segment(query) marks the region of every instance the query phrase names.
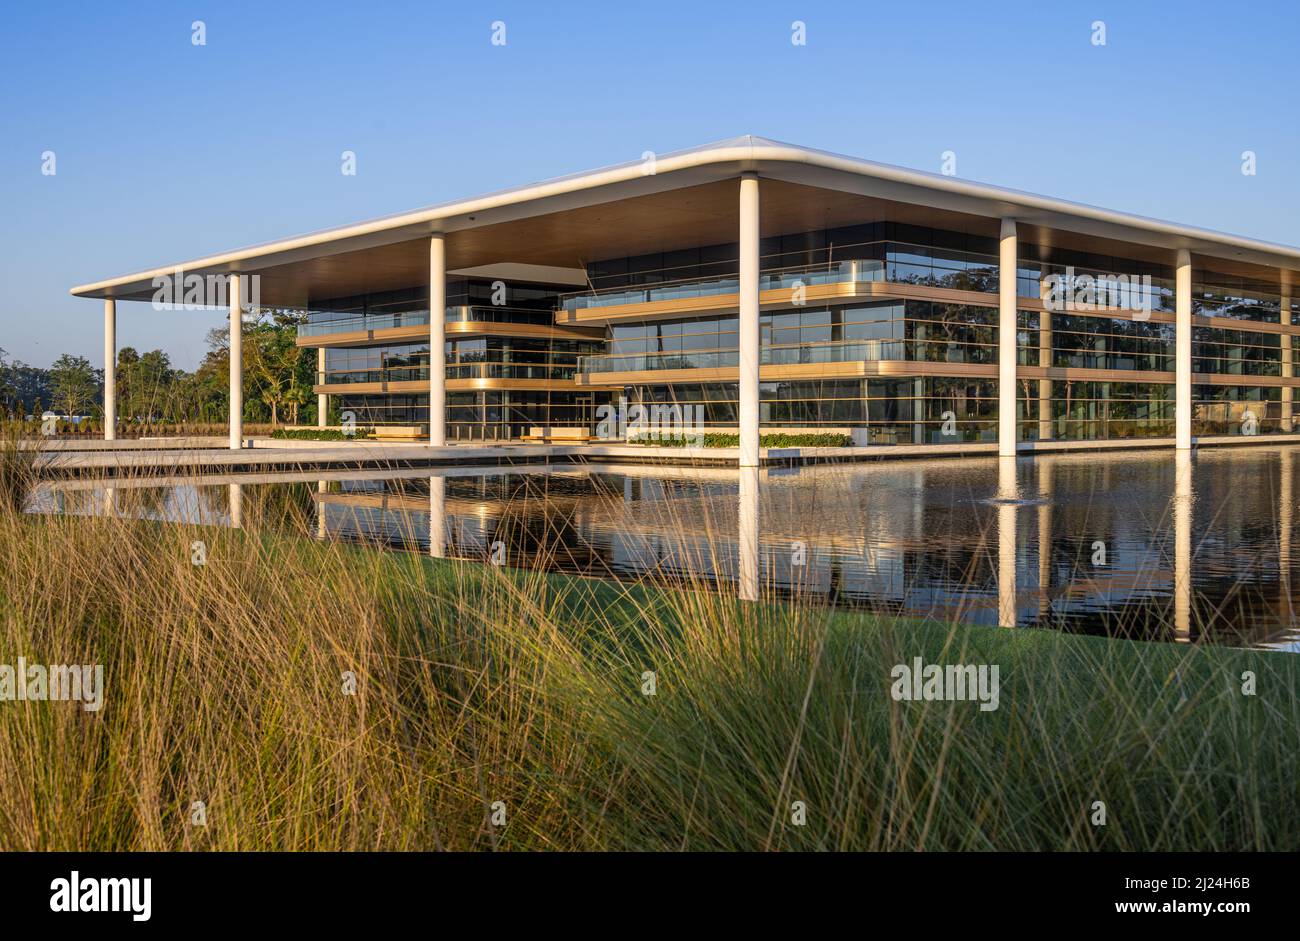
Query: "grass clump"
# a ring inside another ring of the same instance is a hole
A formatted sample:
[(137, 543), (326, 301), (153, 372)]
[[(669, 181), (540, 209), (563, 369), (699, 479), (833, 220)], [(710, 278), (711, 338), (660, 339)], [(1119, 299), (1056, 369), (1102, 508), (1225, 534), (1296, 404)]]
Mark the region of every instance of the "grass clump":
[[(70, 702), (0, 702), (0, 848), (14, 850), (608, 850), (1176, 850), (1295, 849), (1300, 843), (1297, 794), (1300, 669), (1292, 655), (904, 621), (823, 608), (774, 597), (752, 605), (692, 583), (616, 583), (313, 541), (308, 517), (287, 531), (259, 526), (259, 503), (249, 496), (242, 530), (130, 521), (117, 516), (37, 517), (0, 508), (0, 663), (103, 663), (105, 705), (93, 714)], [(1001, 667), (1000, 706), (987, 713), (971, 702), (897, 702), (890, 696), (890, 668), (919, 656), (927, 663), (984, 663)], [(1096, 800), (1107, 805), (1106, 827), (1088, 821)], [(189, 825), (195, 801), (206, 807), (207, 827)], [(805, 827), (790, 823), (795, 800), (808, 808)], [(506, 805), (506, 827), (490, 822), (495, 803)], [(1258, 695), (1241, 694), (1246, 671), (1254, 674)], [(205, 565), (194, 565), (194, 543), (203, 542)]]
[(12, 513), (21, 512), (26, 503), (27, 496), (38, 480), (35, 466), (39, 453), (39, 442), (25, 442), (21, 428), (14, 422), (0, 424), (0, 511)]

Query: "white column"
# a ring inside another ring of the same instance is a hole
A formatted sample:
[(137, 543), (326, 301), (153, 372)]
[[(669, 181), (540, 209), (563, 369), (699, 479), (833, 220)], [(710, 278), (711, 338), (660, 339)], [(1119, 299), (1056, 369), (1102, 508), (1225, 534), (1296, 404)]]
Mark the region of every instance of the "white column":
[(1279, 612), (1293, 621), (1295, 612), (1293, 606), (1291, 573), (1292, 561), (1293, 522), (1295, 515), (1293, 451), (1286, 450), (1279, 453), (1280, 476), (1279, 493), (1278, 553), (1279, 571)]
[(739, 463), (741, 467), (757, 467), (759, 463), (760, 417), (759, 372), (760, 368), (759, 249), (759, 185), (756, 173), (744, 173), (740, 182), (739, 219), (739, 399), (740, 451)]
[(738, 597), (744, 601), (757, 601), (759, 593), (759, 501), (760, 469), (756, 466), (742, 465), (739, 470), (738, 517)]
[(1190, 642), (1192, 590), (1190, 567), (1192, 552), (1193, 465), (1191, 452), (1189, 448), (1177, 450), (1175, 456), (1175, 484), (1173, 500), (1173, 510), (1175, 537), (1174, 558), (1174, 578), (1175, 642)]
[[(318, 414), (317, 427), (322, 428), (326, 427), (328, 419), (328, 395), (318, 392), (317, 401), (317, 410)], [(326, 351), (324, 347), (318, 348), (317, 359), (317, 381), (323, 385), (326, 360)]]
[(230, 359), (229, 374), (229, 449), (238, 449), (242, 448), (242, 412), (243, 408), (242, 385), (242, 320), (241, 277), (236, 274), (231, 274), (228, 279), (228, 294), (230, 307), (229, 346)]
[(429, 428), (429, 440), (432, 447), (445, 445), (446, 419), (445, 394), (445, 319), (446, 297), (446, 269), (445, 238), (441, 233), (430, 236), (429, 304), (430, 330), (429, 395), (430, 405)]
[(116, 313), (115, 300), (107, 297), (104, 301), (104, 371), (103, 376), (104, 440), (109, 441), (115, 440), (117, 415), (116, 398)]
[(1014, 455), (999, 457), (998, 478), (997, 531), (998, 549), (997, 587), (998, 593), (998, 625), (1006, 627), (1017, 627), (1016, 565), (1017, 553), (1017, 502), (1019, 498), (1016, 459)]
[(1017, 341), (1017, 244), (1016, 221), (1005, 217), (1001, 222), (999, 249), (999, 326), (998, 374), (999, 428), (998, 436), (1000, 456), (1015, 456), (1017, 441), (1017, 398), (1016, 393)]
[(924, 414), (923, 410), (924, 394), (924, 378), (918, 377), (913, 380), (911, 408), (912, 420), (912, 443), (918, 445), (927, 443), (927, 428), (923, 422)]
[[(1281, 391), (1281, 432), (1290, 433), (1294, 430), (1293, 416), (1294, 402), (1294, 390), (1292, 386), (1284, 385)], [(1284, 380), (1294, 377), (1294, 355), (1295, 341), (1292, 335), (1284, 333), (1281, 337), (1282, 376)], [(1281, 303), (1280, 324), (1284, 327), (1292, 324), (1291, 312), (1292, 294), (1287, 272), (1283, 271), (1281, 275), (1282, 279), (1280, 299)]]
[(429, 555), (434, 558), (445, 558), (447, 554), (446, 535), (445, 476), (431, 476), (430, 481), (430, 513), (428, 537), (429, 541)]
[(243, 527), (242, 500), (242, 484), (231, 482), (228, 486), (229, 500), (229, 518), (231, 528), (239, 529)]
[(317, 494), (315, 502), (317, 531), (317, 538), (323, 541), (327, 535), (327, 522), (325, 496), (327, 492), (327, 481), (321, 479), (317, 484)]
[[(1039, 440), (1045, 441), (1053, 438), (1053, 425), (1051, 417), (1051, 400), (1052, 380), (1042, 379), (1037, 382), (1039, 405)], [(1039, 366), (1045, 368), (1051, 368), (1053, 364), (1052, 312), (1044, 308), (1040, 314), (1039, 347)]]
[(1051, 601), (1052, 541), (1051, 537), (1053, 510), (1053, 464), (1056, 456), (1050, 455), (1035, 456), (1034, 464), (1038, 473), (1038, 491), (1041, 502), (1038, 509), (1038, 557), (1039, 569), (1038, 584), (1040, 617), (1045, 618), (1049, 614)]
[(1192, 280), (1190, 254), (1187, 249), (1178, 249), (1175, 276), (1175, 292), (1176, 314), (1175, 320), (1176, 412), (1176, 449), (1187, 450), (1192, 446)]

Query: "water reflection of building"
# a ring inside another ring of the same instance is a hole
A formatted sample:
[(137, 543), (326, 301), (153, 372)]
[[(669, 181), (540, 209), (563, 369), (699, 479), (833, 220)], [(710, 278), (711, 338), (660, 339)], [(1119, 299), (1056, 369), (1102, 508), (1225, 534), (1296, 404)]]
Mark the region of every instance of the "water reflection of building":
[[(1270, 502), (1266, 488), (1230, 496), (1211, 481), (1209, 495), (1191, 495), (1192, 463), (1134, 455), (1101, 463), (1087, 455), (1063, 455), (1031, 461), (937, 462), (781, 472), (758, 470), (758, 486), (743, 487), (735, 471), (625, 468), (550, 474), (543, 483), (521, 475), (443, 480), (448, 555), (484, 558), (492, 541), (502, 539), (513, 561), (616, 576), (707, 577), (733, 584), (743, 597), (761, 593), (791, 594), (934, 618), (1100, 632), (1122, 626), (1137, 637), (1193, 638), (1197, 598), (1203, 608), (1228, 595), (1258, 619), (1252, 586), (1272, 562), (1289, 567), (1289, 526), (1279, 527), (1279, 557), (1263, 565), (1255, 549), (1227, 550), (1259, 539), (1261, 525), (1274, 526), (1285, 509)], [(410, 493), (411, 482), (349, 486), (327, 496), (338, 531), (398, 542), (419, 528), (406, 516), (421, 515), (426, 529), (434, 494)], [(1213, 530), (1213, 555), (1222, 562), (1198, 572), (1196, 532)], [(1270, 586), (1272, 614), (1257, 625), (1292, 623), (1289, 604)], [(1193, 510), (1212, 498), (1220, 502), (1216, 520)], [(1280, 477), (1291, 488), (1291, 469)]]
[[(1188, 456), (1061, 454), (1028, 460), (982, 459), (758, 470), (755, 486), (743, 488), (735, 470), (566, 465), (527, 473), (414, 469), (357, 481), (346, 472), (270, 475), (204, 479), (116, 481), (111, 489), (115, 515), (250, 527), (300, 516), (308, 533), (483, 560), (497, 540), (505, 546), (507, 563), (618, 577), (716, 580), (745, 595), (790, 595), (940, 619), (1097, 632), (1123, 628), (1137, 637), (1196, 640), (1204, 630), (1228, 639), (1295, 638), (1293, 525), (1297, 448), (1204, 451)], [(102, 515), (110, 504), (102, 482), (73, 480), (43, 483), (32, 501), (34, 510)]]

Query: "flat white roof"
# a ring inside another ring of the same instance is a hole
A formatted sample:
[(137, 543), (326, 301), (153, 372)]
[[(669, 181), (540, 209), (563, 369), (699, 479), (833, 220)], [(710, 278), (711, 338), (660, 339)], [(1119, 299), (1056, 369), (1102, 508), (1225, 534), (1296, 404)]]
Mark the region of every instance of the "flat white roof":
[(202, 257), (72, 287), (73, 296), (110, 297), (146, 293), (154, 278), (176, 272), (244, 272), (420, 238), (436, 232), (447, 233), (736, 177), (745, 172), (757, 172), (761, 177), (992, 218), (1011, 217), (1022, 223), (1169, 249), (1185, 248), (1198, 254), (1300, 272), (1300, 248), (1140, 216), (749, 136), (745, 136), (654, 157), (652, 167), (647, 160), (636, 160), (487, 194)]

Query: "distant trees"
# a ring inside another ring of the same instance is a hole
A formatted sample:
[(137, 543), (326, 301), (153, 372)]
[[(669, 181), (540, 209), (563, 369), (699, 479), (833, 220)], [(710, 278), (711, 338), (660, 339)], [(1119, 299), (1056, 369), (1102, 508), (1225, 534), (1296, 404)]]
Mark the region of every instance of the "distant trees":
[(65, 416), (70, 417), (88, 413), (101, 391), (101, 373), (93, 368), (86, 358), (63, 354), (52, 365), (49, 370), (53, 389), (53, 406)]
[[(168, 355), (160, 349), (142, 352), (131, 346), (119, 348), (116, 371), (118, 416), (123, 424), (221, 423), (228, 419), (229, 338), (226, 329), (213, 329), (207, 336), (208, 351), (194, 372), (174, 368)], [(296, 345), (297, 325), (305, 317), (300, 311), (268, 309), (246, 316), (243, 325), (244, 391), (244, 416), (245, 421), (281, 423), (287, 415), (292, 423), (314, 420), (315, 397), (311, 394), (316, 360)], [(8, 354), (0, 348), (0, 413), (39, 414), (43, 403), (48, 403), (62, 415), (102, 413), (103, 391), (102, 372), (84, 358), (64, 353), (47, 370), (6, 359)]]
[(5, 361), (8, 352), (0, 350), (0, 415), (26, 415), (34, 411), (40, 412), (40, 403), (51, 401), (53, 394), (49, 370), (33, 367), (16, 360)]
[(256, 390), (258, 398), (270, 411), (271, 424), (279, 424), (280, 410), (286, 406), (291, 407), (294, 424), (298, 423), (298, 407), (306, 400), (312, 384), (309, 378), (304, 391), (301, 364), (304, 357), (302, 348), (296, 345), (296, 312), (279, 311), (246, 327), (243, 353), (246, 375)]
[(125, 421), (178, 421), (183, 417), (183, 410), (177, 407), (178, 383), (186, 374), (172, 368), (168, 355), (159, 349), (140, 354), (132, 347), (124, 347), (118, 352), (117, 369), (117, 396), (119, 417)]
[(11, 409), (11, 404), (16, 396), (16, 389), (13, 385), (9, 375), (9, 367), (4, 363), (8, 352), (0, 347), (0, 413), (7, 414)]

